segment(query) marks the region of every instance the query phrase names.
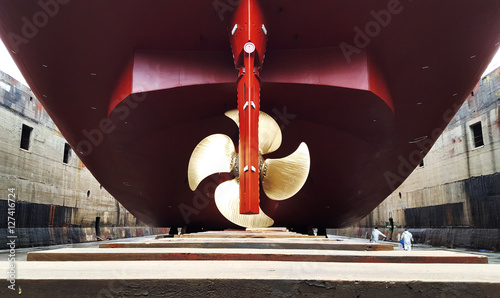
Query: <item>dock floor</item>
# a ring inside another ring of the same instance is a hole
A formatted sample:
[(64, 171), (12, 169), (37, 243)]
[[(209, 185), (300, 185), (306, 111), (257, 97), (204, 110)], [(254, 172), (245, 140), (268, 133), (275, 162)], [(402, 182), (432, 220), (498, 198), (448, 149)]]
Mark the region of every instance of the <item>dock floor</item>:
[[(403, 251), (389, 243), (379, 243), (381, 249), (368, 248), (373, 244), (356, 241), (300, 237), (294, 239), (281, 237), (260, 239), (228, 238), (182, 238), (149, 239), (140, 242), (130, 241), (101, 242), (101, 247), (67, 248), (53, 250), (29, 252), (27, 261), (15, 262), (15, 292), (6, 287), (0, 288), (0, 297), (19, 297), (19, 293), (28, 297), (63, 297), (130, 297), (134, 296), (165, 297), (381, 297), (421, 296), (428, 297), (496, 297), (500, 291), (500, 264), (486, 264), (487, 258), (479, 255), (439, 250), (425, 250)], [(302, 245), (311, 243), (331, 245), (316, 249), (305, 249)], [(0, 265), (0, 271), (8, 272), (12, 263), (3, 261)], [(207, 243), (208, 248), (202, 248), (202, 243)], [(218, 242), (222, 247), (214, 247)]]

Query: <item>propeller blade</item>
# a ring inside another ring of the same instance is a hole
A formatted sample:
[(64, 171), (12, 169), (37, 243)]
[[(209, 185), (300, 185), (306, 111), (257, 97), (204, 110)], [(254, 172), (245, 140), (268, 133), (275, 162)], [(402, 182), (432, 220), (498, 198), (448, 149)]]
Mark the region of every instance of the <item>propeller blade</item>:
[(225, 115), (233, 120), (239, 128), (239, 111), (236, 109), (234, 109), (226, 112), (225, 111)]
[[(281, 130), (279, 126), (273, 118), (264, 112), (260, 111), (259, 114), (259, 148), (262, 154), (267, 154), (276, 151), (280, 146), (282, 141), (282, 137)], [(239, 126), (239, 121), (238, 110), (230, 110), (225, 113), (226, 116), (230, 118)]]
[(279, 159), (269, 159), (265, 160), (262, 172), (262, 186), (264, 191), (269, 198), (278, 201), (287, 199), (296, 194), (303, 186), (307, 178), (310, 167), (310, 157), (308, 148), (305, 143), (301, 143), (296, 151), (287, 157)]
[(233, 166), (232, 161), (235, 154), (235, 147), (230, 137), (222, 134), (215, 134), (207, 137), (198, 144), (194, 150), (191, 156), (188, 167), (188, 180), (190, 188), (194, 191), (203, 179), (215, 173), (227, 172), (231, 172)]
[(259, 214), (240, 214), (239, 184), (239, 183), (236, 177), (235, 179), (224, 182), (217, 187), (214, 194), (216, 206), (225, 218), (237, 225), (248, 228), (260, 228), (272, 226), (275, 222), (259, 208)]
[(259, 147), (261, 151), (261, 154), (267, 154), (276, 151), (280, 146), (282, 141), (282, 137), (281, 130), (279, 126), (273, 118), (264, 112), (260, 112), (259, 117)]

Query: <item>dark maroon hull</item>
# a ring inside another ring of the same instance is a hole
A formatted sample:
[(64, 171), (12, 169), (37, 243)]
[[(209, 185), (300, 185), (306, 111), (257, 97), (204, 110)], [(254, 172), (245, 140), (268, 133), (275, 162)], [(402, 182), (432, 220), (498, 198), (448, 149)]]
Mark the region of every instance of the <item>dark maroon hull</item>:
[[(303, 189), (291, 199), (279, 202), (271, 201), (261, 192), (261, 208), (280, 226), (298, 227), (302, 226), (339, 227), (349, 225), (364, 217), (389, 195), (415, 168), (477, 82), (499, 45), (500, 19), (500, 2), (495, 0), (469, 1), (464, 0), (424, 1), (325, 1), (310, 2), (284, 1), (262, 1), (262, 7), (268, 23), (269, 43), (262, 74), (261, 110), (274, 117), (282, 128), (283, 142), (279, 150), (268, 156), (275, 158), (287, 156), (303, 141), (309, 145), (311, 160), (310, 175)], [(188, 188), (187, 167), (191, 153), (200, 140), (214, 133), (228, 134), (237, 144), (238, 128), (223, 112), (236, 108), (236, 74), (228, 40), (231, 1), (121, 1), (119, 6), (113, 1), (70, 1), (57, 7), (58, 11), (44, 24), (38, 20), (37, 33), (29, 38), (23, 37), (23, 25), (43, 9), (34, 1), (0, 1), (0, 34), (33, 90), (84, 163), (108, 191), (144, 223), (161, 226), (188, 226), (194, 228), (222, 228), (235, 226), (220, 214), (213, 200), (214, 189), (228, 175), (214, 175), (208, 178), (193, 192)], [(360, 48), (358, 28), (372, 30)], [(223, 9), (218, 16), (213, 5)]]

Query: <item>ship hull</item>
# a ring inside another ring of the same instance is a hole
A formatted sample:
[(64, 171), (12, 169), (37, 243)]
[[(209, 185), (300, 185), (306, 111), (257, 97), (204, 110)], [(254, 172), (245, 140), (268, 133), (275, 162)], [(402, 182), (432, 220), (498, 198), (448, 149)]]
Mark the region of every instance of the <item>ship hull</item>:
[[(285, 1), (261, 3), (269, 32), (269, 42), (262, 72), (261, 110), (273, 116), (282, 129), (283, 145), (268, 158), (278, 158), (290, 155), (302, 141), (308, 143), (311, 159), (310, 174), (302, 190), (289, 200), (279, 202), (268, 199), (261, 190), (261, 208), (278, 226), (299, 227), (342, 227), (359, 221), (395, 190), (418, 165), (475, 85), (499, 45), (500, 5), (497, 1), (393, 1), (361, 1), (355, 5), (337, 1), (320, 1), (298, 4)], [(230, 1), (149, 1), (147, 5), (125, 0), (118, 8), (112, 1), (47, 1), (51, 6), (41, 5), (36, 1), (4, 1), (0, 3), (0, 34), (31, 87), (77, 154), (102, 185), (133, 214), (145, 223), (160, 226), (187, 226), (193, 230), (236, 227), (217, 210), (213, 197), (216, 186), (232, 177), (228, 174), (214, 174), (203, 181), (194, 192), (188, 187), (187, 170), (191, 152), (204, 137), (218, 133), (229, 135), (237, 145), (238, 127), (223, 113), (236, 107), (236, 73), (228, 38), (233, 8)]]

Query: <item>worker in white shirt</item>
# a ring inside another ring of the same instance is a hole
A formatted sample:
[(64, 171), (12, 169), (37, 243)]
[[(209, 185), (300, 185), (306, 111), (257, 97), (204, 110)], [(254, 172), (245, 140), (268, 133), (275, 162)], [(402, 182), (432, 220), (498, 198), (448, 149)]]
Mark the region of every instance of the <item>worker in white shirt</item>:
[(404, 250), (409, 251), (411, 251), (412, 244), (413, 238), (411, 233), (410, 233), (406, 228), (402, 235), (403, 244), (404, 248)]
[(377, 243), (379, 239), (379, 236), (383, 236), (384, 238), (384, 239), (388, 237), (382, 233), (378, 230), (378, 227), (376, 227), (372, 230), (370, 242), (372, 242)]

